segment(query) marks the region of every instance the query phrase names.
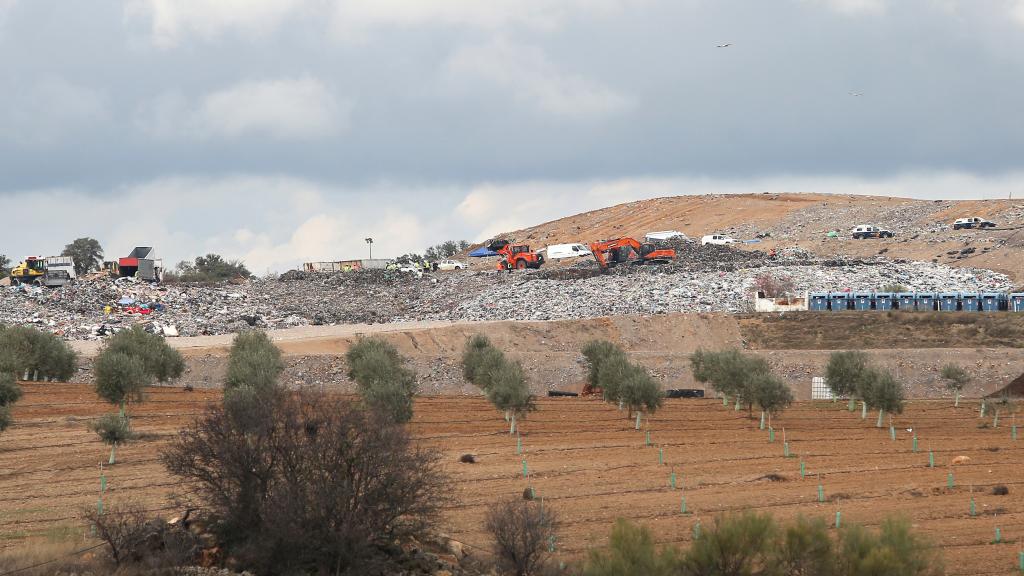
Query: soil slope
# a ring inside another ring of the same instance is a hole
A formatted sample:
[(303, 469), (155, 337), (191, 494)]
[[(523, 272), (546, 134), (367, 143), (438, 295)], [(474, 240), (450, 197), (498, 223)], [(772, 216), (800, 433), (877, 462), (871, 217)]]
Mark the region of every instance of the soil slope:
[[(931, 261), (996, 270), (1010, 275), (1016, 282), (1024, 284), (1024, 200), (934, 201), (852, 195), (765, 193), (736, 195), (677, 196), (626, 203), (576, 215), (511, 232), (505, 235), (538, 248), (549, 244), (592, 241), (623, 236), (642, 238), (647, 231), (678, 230), (697, 240), (703, 235), (719, 232), (727, 233), (742, 241), (769, 234), (750, 248), (766, 250), (796, 246), (824, 256), (841, 255), (867, 257), (883, 254), (892, 258)], [(893, 239), (853, 241), (848, 231), (857, 224), (873, 224), (891, 229), (897, 234)], [(997, 223), (1000, 229), (980, 231), (952, 231), (951, 224), (957, 217), (983, 216)], [(839, 231), (838, 239), (825, 238), (828, 231)]]

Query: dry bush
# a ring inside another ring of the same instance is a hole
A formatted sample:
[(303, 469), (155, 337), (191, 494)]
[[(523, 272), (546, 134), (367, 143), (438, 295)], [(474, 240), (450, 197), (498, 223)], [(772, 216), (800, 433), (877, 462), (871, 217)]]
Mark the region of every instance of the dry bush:
[(780, 298), (793, 296), (796, 291), (795, 285), (791, 278), (784, 276), (779, 276), (768, 273), (761, 273), (755, 279), (755, 288), (759, 294), (763, 294), (767, 298)]
[(552, 509), (539, 502), (515, 498), (503, 501), (489, 510), (485, 522), (485, 529), (492, 537), (494, 541), (493, 549), (499, 569), (517, 576), (524, 576), (536, 573), (548, 558), (551, 541), (556, 535), (558, 523), (556, 516)]
[(186, 430), (160, 456), (169, 471), (196, 484), (200, 500), (228, 554), (238, 559), (242, 566), (263, 573), (288, 573), (301, 570), (336, 574), (390, 561), (392, 543), (433, 527), (448, 492), (437, 453), (414, 445), (406, 429), (371, 411), (365, 411), (341, 398), (312, 393), (295, 395), (278, 392), (248, 397), (231, 407), (215, 407)]
[(77, 554), (90, 546), (77, 538), (56, 541), (46, 540), (30, 540), (20, 544), (16, 547), (0, 552), (0, 574), (14, 573), (18, 576), (51, 576), (55, 574), (81, 574), (94, 570), (95, 561), (86, 554)]

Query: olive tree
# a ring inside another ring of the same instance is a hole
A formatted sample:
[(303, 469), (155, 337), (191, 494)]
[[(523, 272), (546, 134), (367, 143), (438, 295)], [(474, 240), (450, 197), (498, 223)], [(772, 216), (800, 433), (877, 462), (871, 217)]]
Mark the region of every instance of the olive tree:
[(404, 366), (405, 360), (391, 344), (376, 338), (362, 338), (351, 347), (346, 356), (349, 369), (348, 376), (356, 382), (364, 402), (372, 409), (396, 422), (408, 422), (413, 416), (413, 397), (417, 388), (415, 372)]
[(504, 411), (510, 417), (510, 434), (515, 434), (517, 416), (524, 416), (529, 412), (536, 410), (534, 398), (529, 389), (523, 369), (519, 362), (506, 362), (501, 366), (492, 371), (492, 384), (487, 391), (487, 399), (497, 408)]
[(835, 397), (846, 397), (850, 399), (849, 409), (853, 410), (854, 397), (859, 394), (860, 382), (868, 368), (868, 357), (863, 351), (854, 351), (839, 351), (831, 354), (826, 370), (826, 382)]
[(645, 368), (633, 364), (619, 384), (619, 397), (628, 409), (628, 414), (636, 413), (636, 429), (640, 429), (640, 420), (644, 412), (653, 413), (662, 405), (664, 394), (659, 383), (652, 378)]
[(766, 360), (757, 356), (745, 354), (736, 349), (727, 349), (722, 351), (712, 351), (698, 350), (690, 355), (691, 369), (695, 379), (699, 382), (709, 384), (726, 398), (734, 395), (736, 402), (736, 410), (742, 404), (746, 405), (751, 416), (755, 398), (756, 385), (772, 372)]
[(948, 363), (942, 367), (940, 375), (946, 382), (947, 389), (954, 393), (955, 399), (954, 406), (958, 408), (960, 396), (962, 391), (971, 380), (970, 374), (962, 367), (954, 363)]
[(500, 370), (506, 361), (503, 353), (494, 346), (487, 337), (477, 334), (468, 339), (462, 357), (463, 374), (466, 380), (486, 393), (491, 386), (495, 371)]
[(767, 373), (759, 373), (752, 380), (753, 399), (764, 414), (777, 415), (790, 406), (794, 400), (793, 392), (782, 380), (773, 374)]
[(114, 413), (105, 415), (89, 426), (96, 433), (103, 442), (111, 446), (111, 451), (108, 463), (112, 465), (116, 463), (116, 448), (118, 444), (124, 443), (135, 438), (136, 436), (131, 428), (129, 419), (124, 415)]
[(13, 374), (6, 372), (0, 372), (0, 432), (4, 431), (10, 426), (13, 421), (9, 407), (19, 400), (22, 395), (22, 391), (18, 385)]
[(77, 356), (68, 344), (55, 335), (41, 331), (35, 328), (18, 326), (12, 327), (0, 326), (0, 371), (10, 372), (25, 379), (37, 380), (41, 379), (63, 381), (67, 380), (73, 376), (77, 369)]
[(869, 367), (864, 373), (860, 381), (860, 388), (858, 392), (868, 406), (879, 410), (876, 427), (882, 427), (884, 412), (900, 414), (903, 410), (905, 396), (903, 386), (889, 371)]
[(235, 336), (229, 354), (228, 365), (225, 383), (225, 389), (247, 386), (258, 389), (269, 389), (278, 385), (278, 379), (284, 368), (280, 349), (275, 346), (264, 331), (246, 331)]
[(618, 386), (628, 370), (629, 364), (627, 355), (618, 345), (606, 340), (594, 340), (587, 343), (581, 351), (588, 365), (587, 386), (589, 392), (600, 392), (605, 400), (611, 402), (617, 402), (620, 398)]

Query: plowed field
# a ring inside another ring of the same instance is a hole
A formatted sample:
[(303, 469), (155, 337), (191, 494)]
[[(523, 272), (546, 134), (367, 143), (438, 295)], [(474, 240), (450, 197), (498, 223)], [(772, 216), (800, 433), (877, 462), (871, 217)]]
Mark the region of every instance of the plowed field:
[[(874, 414), (863, 420), (843, 404), (801, 402), (774, 422), (775, 443), (757, 421), (714, 400), (672, 400), (644, 425), (653, 445), (645, 446), (646, 435), (614, 407), (595, 400), (541, 399), (538, 411), (520, 424), (523, 455), (517, 454), (516, 438), (508, 436), (508, 423), (481, 398), (433, 397), (419, 400), (411, 430), (422, 441), (441, 449), (454, 483), (454, 502), (445, 521), (450, 535), (475, 548), (488, 545), (480, 527), (488, 506), (499, 498), (520, 497), (528, 486), (559, 512), (563, 524), (557, 549), (566, 560), (580, 557), (589, 546), (603, 544), (615, 517), (627, 517), (652, 527), (661, 542), (687, 545), (696, 522), (709, 525), (717, 513), (752, 509), (787, 518), (801, 514), (834, 520), (839, 510), (843, 521), (874, 525), (890, 514), (903, 514), (944, 551), (949, 574), (1014, 574), (1024, 537), (1024, 453), (1011, 436), (1012, 419), (1005, 415), (994, 429), (991, 414), (980, 420), (976, 401), (954, 409), (948, 401), (914, 401), (895, 421), (896, 440), (891, 440), (888, 428), (875, 429)], [(15, 425), (0, 437), (0, 548), (15, 548), (31, 538), (60, 537), (84, 532), (81, 510), (97, 505), (100, 465), (110, 453), (85, 426), (89, 420), (112, 410), (83, 385), (24, 384), (25, 395), (14, 408)], [(143, 439), (118, 450), (118, 463), (105, 469), (108, 480), (107, 502), (128, 499), (143, 501), (151, 509), (173, 515), (172, 492), (187, 493), (190, 487), (165, 474), (156, 457), (161, 445), (220, 395), (215, 391), (186, 392), (176, 388), (156, 388), (145, 403), (133, 408), (133, 423)], [(996, 527), (1002, 530), (1004, 545), (991, 545)], [(474, 453), (477, 464), (458, 463), (463, 453)], [(995, 485), (1007, 485), (1010, 495), (992, 496)], [(792, 457), (784, 457), (783, 427)], [(967, 456), (967, 462), (950, 465), (957, 456)], [(913, 452), (913, 434), (917, 434), (919, 451)], [(929, 468), (929, 450), (933, 451), (935, 467)], [(977, 515), (969, 513), (972, 493)], [(685, 495), (688, 514), (679, 511)], [(678, 486), (669, 487), (673, 470)], [(824, 502), (818, 501), (819, 478)], [(954, 487), (946, 487), (952, 472)]]

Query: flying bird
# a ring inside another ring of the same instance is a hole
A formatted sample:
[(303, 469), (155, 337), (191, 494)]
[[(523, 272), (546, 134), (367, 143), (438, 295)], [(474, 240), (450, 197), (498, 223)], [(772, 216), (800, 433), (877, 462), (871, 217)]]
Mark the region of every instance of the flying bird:
[(724, 43), (726, 44), (721, 44), (715, 46), (718, 48), (725, 48), (730, 47), (734, 44), (730, 43)]
[(864, 94), (861, 92), (854, 92), (853, 91), (849, 92), (850, 95), (856, 97), (862, 96)]

